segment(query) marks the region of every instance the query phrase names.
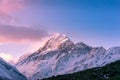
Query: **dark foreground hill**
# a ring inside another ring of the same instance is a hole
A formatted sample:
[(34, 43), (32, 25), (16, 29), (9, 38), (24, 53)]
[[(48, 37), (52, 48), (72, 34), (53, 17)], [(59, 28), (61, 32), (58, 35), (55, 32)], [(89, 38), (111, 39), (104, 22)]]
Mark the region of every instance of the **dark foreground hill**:
[(64, 75), (60, 75), (56, 77), (46, 78), (48, 79), (42, 79), (45, 80), (120, 80), (120, 61), (115, 61), (117, 62), (114, 62), (103, 67), (101, 67), (90, 69), (75, 73), (71, 74)]

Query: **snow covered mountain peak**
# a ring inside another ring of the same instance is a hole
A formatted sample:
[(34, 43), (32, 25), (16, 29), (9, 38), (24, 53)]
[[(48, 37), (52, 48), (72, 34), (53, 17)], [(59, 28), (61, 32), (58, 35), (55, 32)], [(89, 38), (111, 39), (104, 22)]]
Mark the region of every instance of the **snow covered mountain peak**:
[(52, 50), (59, 49), (57, 48), (62, 48), (63, 46), (67, 46), (67, 47), (74, 44), (66, 35), (59, 33), (57, 33), (52, 36), (50, 38), (45, 44), (42, 48), (42, 50), (48, 50), (46, 51)]
[(42, 47), (37, 51), (31, 54), (23, 56), (23, 58), (18, 62), (16, 66), (19, 71), (26, 75), (29, 80), (34, 80), (41, 79), (53, 76), (67, 74), (76, 72), (87, 69), (95, 67), (99, 67), (104, 65), (115, 61), (120, 60), (120, 47), (114, 47), (107, 50), (102, 47), (93, 47), (89, 46), (86, 44), (82, 42), (79, 42), (75, 44), (65, 35), (63, 34), (57, 33), (50, 37), (50, 39), (46, 42), (44, 46)]
[(75, 44), (75, 47), (81, 47), (82, 48), (87, 47), (91, 47), (91, 48), (93, 47), (89, 46), (86, 44), (82, 42), (79, 42)]
[(114, 57), (112, 56), (114, 56), (115, 61), (117, 58), (120, 59), (120, 47), (113, 47), (109, 49), (108, 49), (106, 53), (107, 57), (108, 55), (110, 59), (111, 57), (110, 56)]
[(113, 47), (107, 50), (109, 51), (107, 52), (112, 53), (116, 53), (116, 52), (120, 54), (120, 47)]
[(57, 39), (58, 38), (69, 38), (64, 34), (60, 33), (56, 33), (52, 35), (51, 38)]

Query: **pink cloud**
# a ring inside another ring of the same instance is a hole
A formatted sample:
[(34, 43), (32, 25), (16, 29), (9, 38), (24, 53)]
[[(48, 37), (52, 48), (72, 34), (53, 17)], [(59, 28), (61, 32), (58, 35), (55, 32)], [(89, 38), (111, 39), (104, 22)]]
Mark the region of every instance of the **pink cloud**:
[(16, 43), (23, 42), (34, 41), (38, 41), (47, 36), (48, 35), (47, 31), (40, 29), (35, 29), (27, 27), (21, 27), (23, 26), (19, 27), (7, 25), (0, 25), (0, 42), (18, 42)]
[(0, 9), (2, 12), (9, 13), (15, 11), (19, 11), (17, 10), (23, 9), (23, 1), (19, 0), (1, 0), (0, 3)]
[(24, 6), (25, 0), (0, 0), (0, 19), (8, 21), (10, 21), (14, 19), (10, 14), (14, 12), (19, 11), (23, 9), (24, 9), (25, 5)]

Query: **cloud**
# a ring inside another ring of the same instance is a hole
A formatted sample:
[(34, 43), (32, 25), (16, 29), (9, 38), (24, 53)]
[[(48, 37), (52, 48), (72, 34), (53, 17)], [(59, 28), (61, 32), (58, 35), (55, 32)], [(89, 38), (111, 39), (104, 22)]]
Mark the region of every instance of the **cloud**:
[(10, 14), (13, 12), (19, 11), (23, 9), (24, 9), (25, 5), (24, 6), (25, 0), (0, 0), (0, 18), (1, 20), (10, 21), (12, 20), (13, 22), (14, 19)]
[(10, 61), (14, 58), (13, 57), (11, 54), (1, 53), (0, 52), (0, 57), (9, 62)]
[(34, 41), (38, 41), (47, 36), (48, 35), (47, 31), (40, 29), (36, 29), (28, 27), (20, 27), (8, 25), (5, 25), (1, 24), (0, 27), (0, 42), (15, 42), (19, 43), (19, 42)]

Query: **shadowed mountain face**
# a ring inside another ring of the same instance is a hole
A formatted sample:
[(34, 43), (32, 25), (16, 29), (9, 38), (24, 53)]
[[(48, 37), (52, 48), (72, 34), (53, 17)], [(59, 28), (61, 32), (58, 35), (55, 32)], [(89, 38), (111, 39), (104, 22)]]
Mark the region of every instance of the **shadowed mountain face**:
[(0, 80), (26, 80), (28, 79), (17, 70), (17, 69), (6, 62), (1, 58), (0, 59)]
[(114, 62), (105, 66), (96, 68), (90, 69), (75, 73), (71, 74), (63, 75), (49, 78), (45, 79), (42, 80), (120, 80), (120, 61), (115, 61), (117, 62)]
[(87, 45), (82, 42), (75, 43), (70, 40), (66, 35), (57, 33), (59, 34), (55, 34), (52, 36), (50, 38), (45, 44), (44, 46), (35, 52), (30, 54), (26, 54), (21, 57), (16, 66), (19, 71), (28, 77), (29, 80), (34, 80), (46, 78), (58, 75), (60, 75), (72, 73), (96, 67), (100, 67), (112, 62), (114, 62), (118, 60), (120, 60), (120, 47), (117, 47), (111, 48), (108, 50), (106, 50), (102, 47), (92, 47)]

